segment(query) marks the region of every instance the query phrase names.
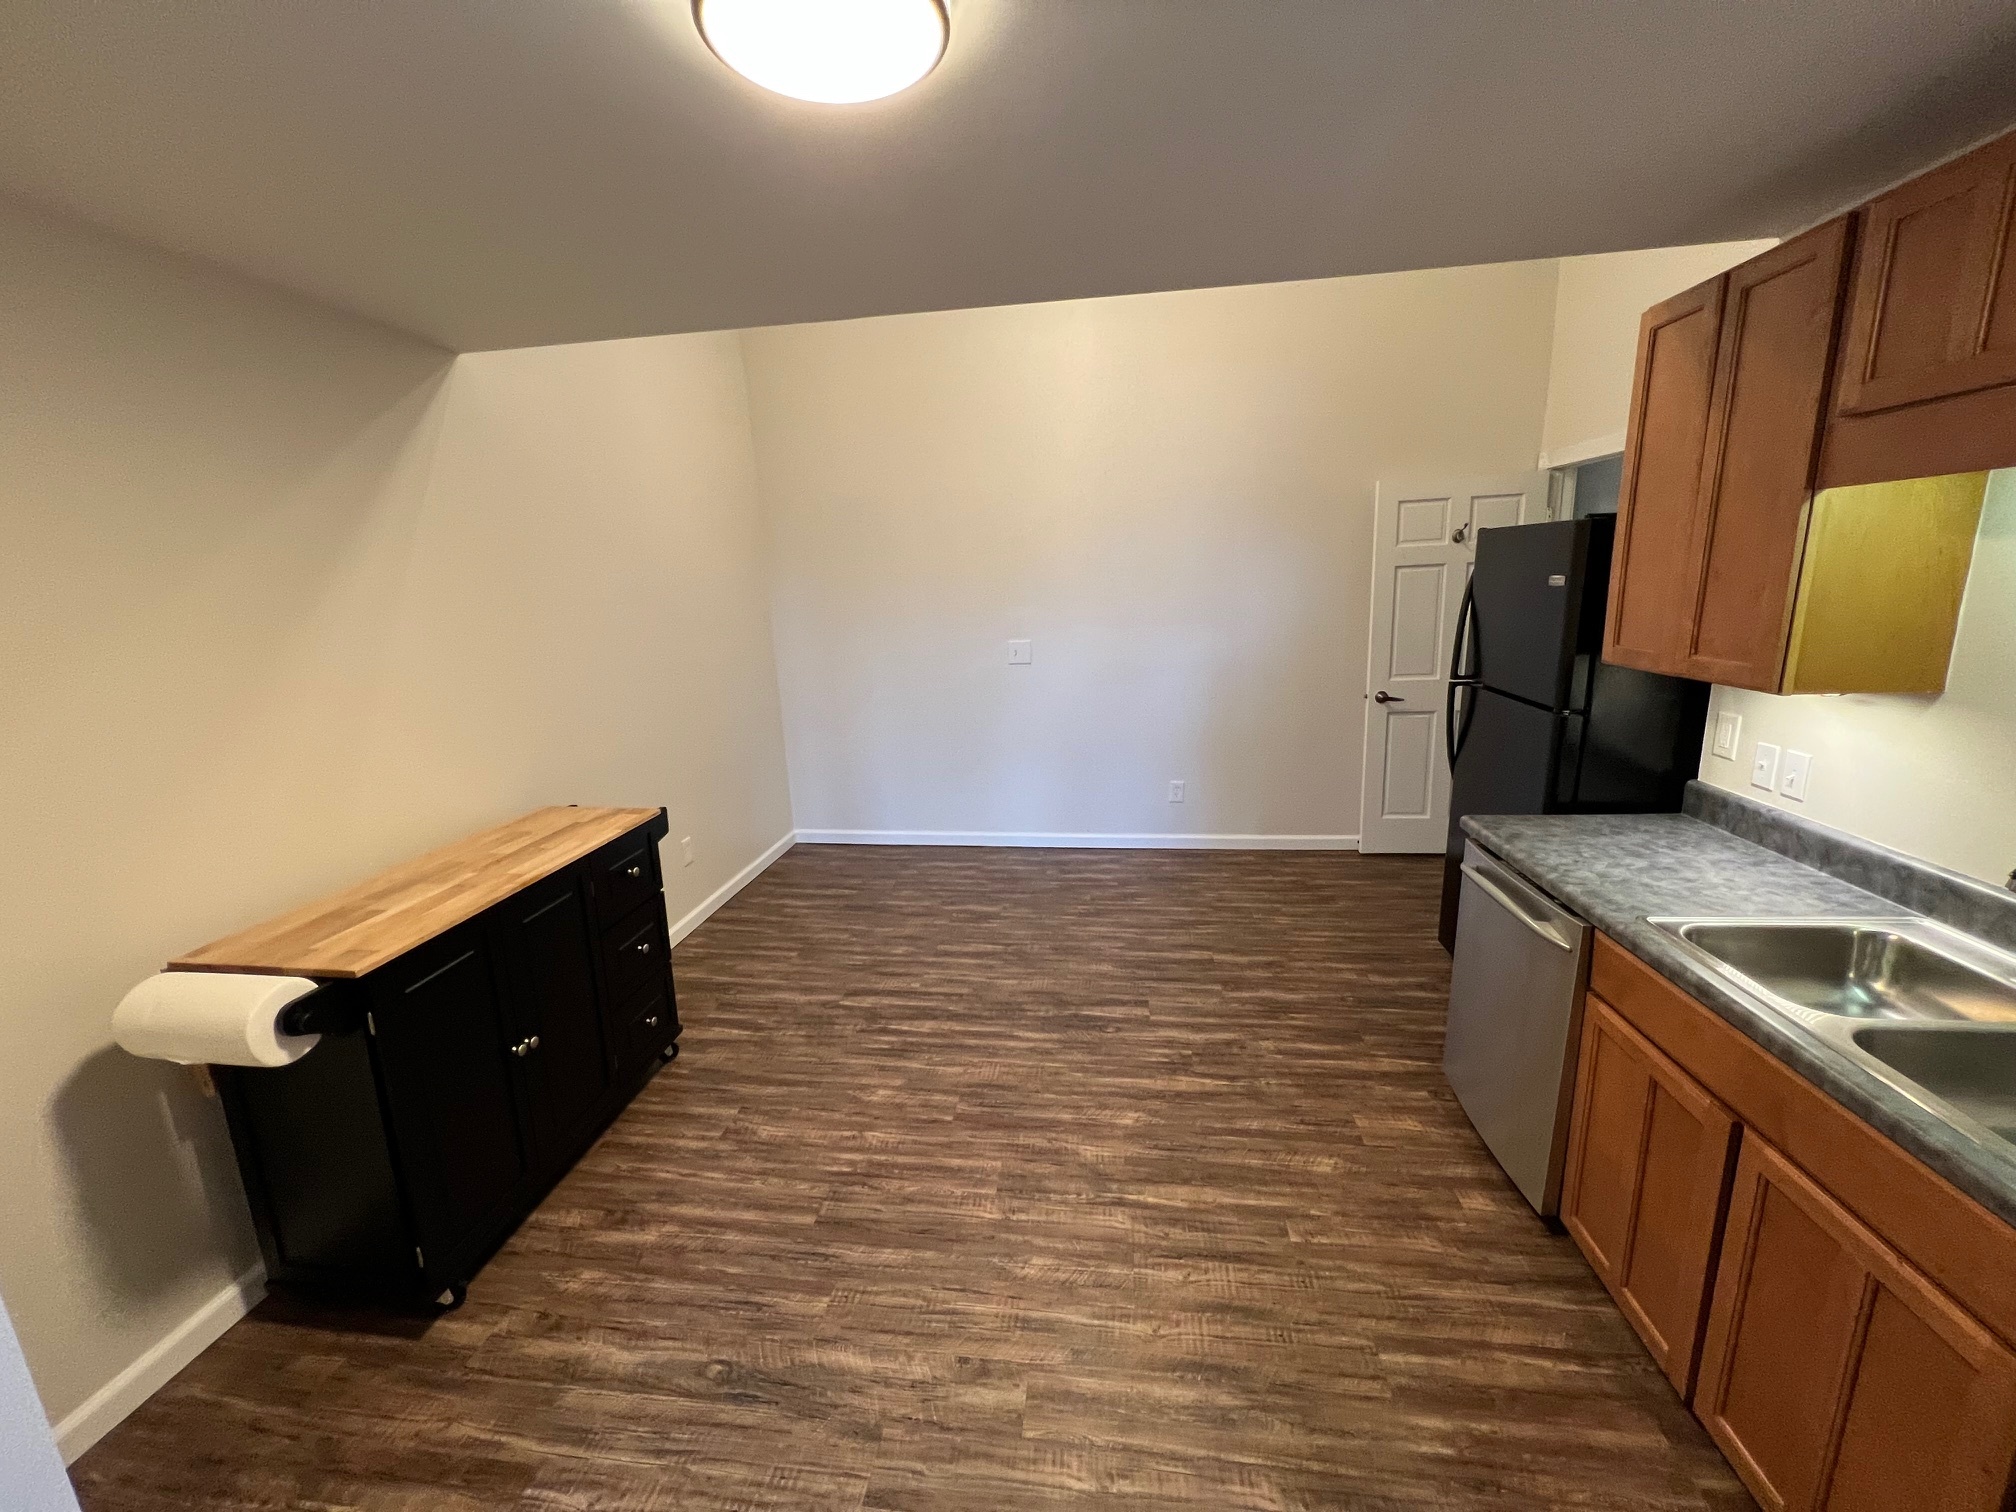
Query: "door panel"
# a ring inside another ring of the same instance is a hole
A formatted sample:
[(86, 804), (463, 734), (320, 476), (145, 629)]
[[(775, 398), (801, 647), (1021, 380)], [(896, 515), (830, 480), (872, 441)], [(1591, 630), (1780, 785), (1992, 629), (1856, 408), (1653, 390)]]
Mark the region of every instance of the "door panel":
[(1733, 1189), (1696, 1402), (1697, 1413), (1769, 1512), (1920, 1507), (1947, 1512), (1992, 1512), (2003, 1507), (2016, 1451), (2016, 1357), (1775, 1149), (1753, 1134), (1745, 1138)]
[(1703, 680), (1771, 692), (1780, 684), (1846, 260), (1849, 222), (1844, 218), (1815, 229), (1748, 262), (1729, 273), (1695, 537), (1689, 551), (1700, 572), (1686, 673)]
[(1586, 1003), (1561, 1219), (1675, 1388), (1685, 1397), (1691, 1388), (1718, 1236), (1722, 1199), (1738, 1128), (1725, 1108), (1593, 994)]
[(1684, 673), (1697, 579), (1694, 523), (1726, 279), (1717, 278), (1651, 308), (1642, 318), (1621, 493), (1616, 555), (1611, 580), (1605, 659), (1652, 672)]
[(1837, 381), (1836, 414), (1866, 415), (2016, 381), (2016, 258), (2011, 255), (2016, 229), (2016, 133), (1880, 196), (1865, 211), (1849, 320)]
[(372, 1030), (404, 1177), (424, 1247), (437, 1262), (503, 1228), (529, 1170), (528, 1149), (513, 1096), (508, 1024), (496, 988), (490, 953), (479, 924), (458, 927), (372, 977)]
[(596, 989), (595, 942), (581, 868), (574, 867), (512, 898), (493, 915), (491, 925), (507, 973), (523, 1054), (518, 1056), (542, 1166), (568, 1163), (592, 1132), (614, 1087), (613, 1060)]
[(1367, 852), (1435, 852), (1444, 848), (1449, 827), (1445, 711), (1451, 649), (1480, 521), (1515, 523), (1530, 516), (1544, 517), (1548, 501), (1543, 476), (1536, 473), (1407, 485), (1381, 482), (1375, 502), (1373, 620), (1369, 660), (1359, 847)]

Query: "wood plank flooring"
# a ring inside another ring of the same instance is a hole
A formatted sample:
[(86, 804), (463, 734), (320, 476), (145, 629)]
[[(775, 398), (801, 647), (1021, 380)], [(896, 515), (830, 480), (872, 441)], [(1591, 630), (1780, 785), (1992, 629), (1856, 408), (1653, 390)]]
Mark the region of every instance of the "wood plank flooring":
[(1600, 1508), (1730, 1512), (1753, 1504), (1632, 1336), (1569, 1241), (1542, 1229), (1482, 1149), (1439, 1075), (1448, 964), (1433, 940), (1437, 862), (1344, 854), (928, 850), (798, 847), (677, 951), (685, 1048), (479, 1277), (463, 1310), (425, 1324), (270, 1299), (73, 1468), (86, 1512), (198, 1508), (607, 1509), (611, 1512), (943, 1512)]

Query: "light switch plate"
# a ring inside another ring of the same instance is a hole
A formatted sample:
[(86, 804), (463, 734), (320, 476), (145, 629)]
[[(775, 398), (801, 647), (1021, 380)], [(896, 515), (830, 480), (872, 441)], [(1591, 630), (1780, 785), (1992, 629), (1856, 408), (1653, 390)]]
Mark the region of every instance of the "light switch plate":
[(1184, 780), (1177, 779), (1169, 781), (1168, 790), (1168, 801), (1173, 804), (1185, 802), (1186, 784)]
[(1027, 639), (1010, 639), (1008, 643), (1008, 662), (1012, 665), (1025, 665), (1033, 663), (1033, 653), (1032, 642)]
[(1795, 801), (1805, 800), (1812, 757), (1807, 753), (1789, 749), (1784, 752), (1780, 773), (1778, 791), (1784, 796)]
[(1758, 742), (1754, 751), (1751, 780), (1751, 785), (1769, 791), (1776, 788), (1780, 754), (1778, 745)]
[(1722, 712), (1717, 717), (1712, 752), (1716, 757), (1731, 760), (1736, 760), (1739, 752), (1742, 720), (1739, 714), (1732, 712)]

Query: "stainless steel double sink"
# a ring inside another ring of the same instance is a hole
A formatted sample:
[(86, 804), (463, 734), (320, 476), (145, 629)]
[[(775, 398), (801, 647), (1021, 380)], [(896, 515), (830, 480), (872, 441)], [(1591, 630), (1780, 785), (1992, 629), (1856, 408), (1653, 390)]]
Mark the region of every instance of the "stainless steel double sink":
[(1725, 984), (1831, 1046), (1975, 1142), (2016, 1155), (2016, 1044), (2016, 957), (1925, 918), (1648, 918)]

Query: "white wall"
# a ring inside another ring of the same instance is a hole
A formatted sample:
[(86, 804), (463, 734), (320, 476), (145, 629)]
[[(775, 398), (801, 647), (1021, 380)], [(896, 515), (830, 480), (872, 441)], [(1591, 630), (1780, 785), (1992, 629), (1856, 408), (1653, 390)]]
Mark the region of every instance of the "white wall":
[[(1555, 280), (1551, 262), (885, 318), (744, 333), (759, 463), (773, 543), (775, 626), (797, 821), (802, 830), (1013, 835), (1209, 834), (1342, 837), (1357, 831), (1374, 482), (1383, 476), (1516, 470), (1532, 466), (1544, 402)], [(1007, 666), (1006, 640), (1032, 639), (1034, 665)], [(1173, 778), (1190, 784), (1182, 807), (1165, 800)]]
[(1541, 449), (1549, 466), (1623, 450), (1640, 316), (1647, 308), (1748, 259), (1774, 244), (1769, 240), (1663, 248), (1561, 259)]
[(699, 905), (790, 828), (740, 354), (733, 336), (682, 337), (461, 359), (380, 328), (93, 233), (0, 207), (0, 488), (8, 525), (0, 565), (0, 834), (0, 1144), (7, 1161), (0, 1283), (46, 1406), (72, 1455), (116, 1417), (129, 1389), (184, 1359), (234, 1316), (257, 1255), (221, 1119), (180, 1071), (112, 1048), (108, 1015), (122, 991), (173, 954), (475, 827), (544, 802), (663, 804), (700, 849), (690, 871), (665, 858), (672, 915)]
[[(2016, 468), (1993, 474), (1966, 591), (1945, 694), (1935, 697), (1853, 695), (1780, 697), (1719, 687), (1714, 694), (1701, 770), (1703, 780), (1998, 884), (2016, 870)], [(1750, 786), (1751, 759), (1759, 739), (1813, 756), (1807, 799), (1800, 804)], [(1743, 718), (1738, 758), (1726, 761), (1711, 754), (1715, 718), (1725, 710)]]

